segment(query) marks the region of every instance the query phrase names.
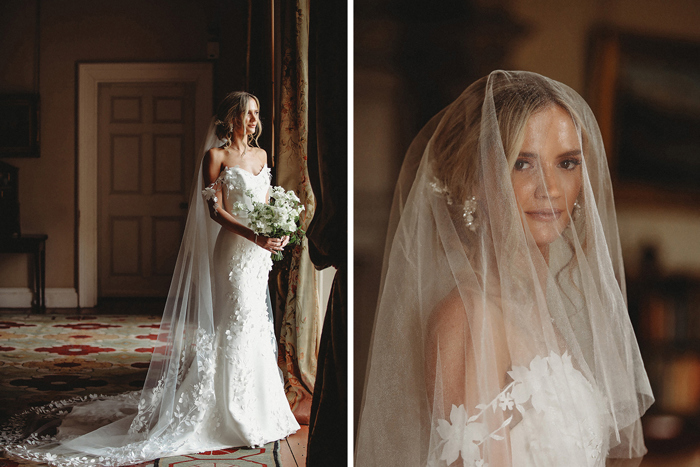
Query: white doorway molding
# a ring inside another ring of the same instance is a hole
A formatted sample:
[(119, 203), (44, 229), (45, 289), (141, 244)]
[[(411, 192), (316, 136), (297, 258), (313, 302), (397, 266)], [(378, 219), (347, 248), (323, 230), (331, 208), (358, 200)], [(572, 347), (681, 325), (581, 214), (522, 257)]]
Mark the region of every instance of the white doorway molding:
[(211, 63), (84, 63), (78, 65), (78, 217), (79, 221), (77, 246), (78, 250), (78, 295), (80, 307), (94, 307), (98, 302), (98, 206), (97, 193), (98, 167), (97, 163), (98, 129), (98, 92), (100, 83), (138, 83), (183, 82), (193, 83), (195, 90), (195, 147), (203, 140), (212, 114), (213, 76)]

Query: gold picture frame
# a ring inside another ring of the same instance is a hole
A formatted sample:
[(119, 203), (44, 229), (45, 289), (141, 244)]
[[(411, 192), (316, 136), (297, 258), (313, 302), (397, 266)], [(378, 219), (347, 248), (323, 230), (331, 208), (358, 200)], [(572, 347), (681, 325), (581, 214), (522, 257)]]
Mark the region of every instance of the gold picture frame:
[(593, 31), (590, 37), (586, 94), (598, 121), (608, 157), (617, 202), (632, 204), (643, 203), (660, 205), (697, 204), (700, 200), (700, 60), (700, 43), (646, 36), (602, 28)]

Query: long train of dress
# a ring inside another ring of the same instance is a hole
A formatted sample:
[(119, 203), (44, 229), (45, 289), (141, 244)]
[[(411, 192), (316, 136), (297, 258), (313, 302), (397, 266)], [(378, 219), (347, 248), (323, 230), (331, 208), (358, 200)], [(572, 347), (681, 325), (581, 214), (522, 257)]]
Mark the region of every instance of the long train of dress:
[[(54, 402), (44, 407), (32, 409), (15, 417), (2, 430), (0, 440), (9, 456), (61, 466), (116, 466), (132, 464), (160, 457), (238, 446), (259, 446), (267, 442), (283, 438), (299, 429), (285, 396), (283, 383), (276, 363), (273, 326), (269, 318), (266, 298), (268, 274), (272, 263), (268, 252), (240, 236), (221, 228), (215, 244), (213, 262), (214, 291), (214, 334), (200, 329), (196, 336), (196, 359), (181, 363), (176, 386), (162, 380), (152, 389), (113, 396), (93, 396)], [(260, 201), (264, 200), (269, 189), (270, 173), (266, 166), (256, 175), (237, 167), (225, 169), (217, 181), (222, 186), (224, 207), (230, 213), (235, 202), (250, 203), (249, 195)], [(174, 412), (151, 417), (160, 407), (158, 403), (163, 397), (174, 397)], [(247, 219), (239, 215), (236, 220), (247, 226)], [(176, 387), (171, 396), (164, 393), (170, 387)]]

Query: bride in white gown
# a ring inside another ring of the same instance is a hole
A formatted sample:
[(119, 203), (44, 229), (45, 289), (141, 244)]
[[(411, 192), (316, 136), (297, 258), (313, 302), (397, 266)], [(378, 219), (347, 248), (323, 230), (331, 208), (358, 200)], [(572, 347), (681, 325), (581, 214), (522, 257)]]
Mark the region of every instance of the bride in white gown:
[(283, 438), (299, 429), (286, 398), (276, 359), (276, 345), (267, 296), (267, 279), (272, 263), (269, 253), (282, 250), (288, 240), (254, 235), (244, 216), (232, 214), (232, 204), (238, 201), (250, 204), (250, 196), (259, 201), (266, 201), (271, 181), (265, 151), (256, 147), (260, 128), (257, 98), (247, 93), (230, 93), (220, 105), (203, 150), (204, 157), (196, 180), (184, 235), (158, 337), (167, 350), (153, 355), (143, 390), (114, 396), (93, 396), (54, 402), (44, 407), (29, 410), (15, 417), (3, 428), (0, 440), (8, 456), (62, 466), (124, 466), (167, 456), (241, 446), (258, 446)]
[(601, 467), (608, 465), (638, 465), (645, 450), (639, 419), (654, 400), (627, 312), (624, 274), (610, 178), (601, 136), (593, 114), (581, 97), (567, 86), (534, 73), (495, 71), (467, 88), (458, 99), (430, 121), (410, 146), (396, 189), (359, 428), (356, 466)]

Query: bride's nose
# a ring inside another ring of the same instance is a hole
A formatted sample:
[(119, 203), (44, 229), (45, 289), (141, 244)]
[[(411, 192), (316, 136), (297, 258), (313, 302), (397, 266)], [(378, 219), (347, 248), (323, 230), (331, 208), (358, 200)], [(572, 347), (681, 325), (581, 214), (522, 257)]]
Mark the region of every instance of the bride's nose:
[(552, 199), (560, 198), (562, 192), (561, 191), (560, 182), (553, 168), (543, 168), (540, 173), (538, 186), (535, 192), (535, 197), (540, 198), (546, 197)]

